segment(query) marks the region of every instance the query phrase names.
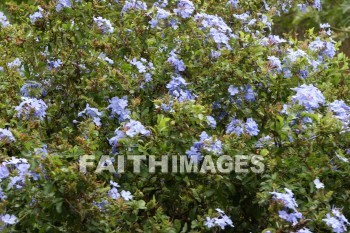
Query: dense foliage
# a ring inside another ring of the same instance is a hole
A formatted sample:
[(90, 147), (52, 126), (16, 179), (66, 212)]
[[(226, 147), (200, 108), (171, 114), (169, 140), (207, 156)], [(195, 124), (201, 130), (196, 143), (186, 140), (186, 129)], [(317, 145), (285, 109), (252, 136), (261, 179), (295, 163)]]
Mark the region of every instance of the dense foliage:
[[(337, 51), (340, 45), (332, 39), (332, 31), (326, 21), (303, 32), (303, 41), (293, 34), (273, 35), (273, 20), (292, 11), (319, 12), (322, 8), (319, 0), (223, 1), (188, 0), (147, 2), (132, 0), (121, 1), (107, 0), (61, 0), (39, 1), (6, 1), (0, 14), (0, 87), (1, 93), (0, 114), (0, 229), (4, 232), (276, 232), (347, 232), (350, 194), (349, 164), (350, 150), (350, 81), (347, 56)], [(148, 156), (175, 155), (186, 155), (200, 165), (205, 155), (211, 155), (215, 161), (225, 154), (234, 159), (239, 155), (262, 156), (265, 167), (264, 172), (196, 173), (175, 173), (149, 172), (146, 160), (142, 162), (140, 174), (133, 172), (129, 163), (125, 173), (95, 172), (91, 167), (84, 174), (79, 168), (82, 155), (95, 155), (97, 163), (101, 156), (110, 155), (115, 168), (119, 156), (130, 155)]]

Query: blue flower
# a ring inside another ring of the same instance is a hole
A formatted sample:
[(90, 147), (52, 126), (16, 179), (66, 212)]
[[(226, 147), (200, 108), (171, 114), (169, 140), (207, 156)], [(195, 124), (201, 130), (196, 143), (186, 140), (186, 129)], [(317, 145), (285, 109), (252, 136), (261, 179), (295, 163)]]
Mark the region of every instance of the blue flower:
[(300, 73), (300, 77), (304, 79), (308, 77), (308, 70), (301, 70)]
[(217, 226), (224, 230), (226, 226), (229, 226), (234, 227), (233, 223), (230, 217), (227, 216), (221, 209), (217, 208), (216, 211), (218, 212), (219, 216), (214, 218), (206, 217), (206, 221), (204, 223), (205, 226), (210, 229), (211, 228)]
[(114, 63), (114, 61), (108, 57), (107, 57), (105, 53), (103, 53), (103, 52), (99, 54), (98, 58), (101, 59), (105, 61), (111, 65), (115, 64)]
[(238, 4), (239, 0), (229, 0), (226, 5), (230, 5), (234, 8), (236, 9), (238, 6)]
[(194, 11), (195, 10), (194, 6), (192, 2), (188, 0), (179, 0), (178, 4), (177, 5), (177, 9), (174, 10), (175, 13), (179, 15), (179, 16), (183, 18), (187, 18), (191, 17), (191, 15)]
[(127, 12), (134, 9), (135, 10), (147, 10), (147, 6), (145, 2), (138, 0), (129, 0), (131, 1), (126, 1), (122, 9), (122, 13)]
[(251, 118), (248, 118), (245, 124), (245, 128), (247, 132), (250, 136), (257, 136), (259, 132), (258, 126), (255, 121)]
[(19, 106), (18, 105), (15, 109), (17, 112), (17, 117), (21, 117), (24, 116), (28, 119), (32, 116), (41, 120), (46, 116), (46, 114), (47, 106), (43, 100), (34, 98), (25, 97), (21, 97), (22, 101)]
[(36, 92), (39, 90), (41, 95), (45, 95), (46, 93), (47, 92), (43, 89), (42, 84), (35, 81), (28, 81), (21, 87), (20, 92), (23, 97), (35, 97)]
[(309, 44), (308, 48), (312, 51), (319, 51), (324, 48), (326, 43), (323, 41), (319, 39), (321, 38), (317, 37), (314, 41)]
[(206, 116), (207, 122), (208, 122), (210, 127), (214, 129), (215, 127), (216, 129), (216, 124), (217, 124), (215, 119), (211, 116)]
[(20, 67), (21, 65), (21, 60), (18, 58), (16, 58), (11, 62), (6, 65), (10, 68), (16, 67)]
[(103, 17), (93, 17), (93, 19), (98, 28), (100, 29), (103, 34), (112, 33), (114, 32), (114, 28), (111, 23), (110, 20), (102, 18)]
[(186, 67), (185, 68), (184, 62), (180, 59), (178, 59), (177, 54), (174, 53), (177, 51), (173, 50), (170, 52), (170, 56), (167, 61), (173, 66), (174, 66), (175, 70), (179, 72), (184, 71)]
[(322, 8), (321, 1), (319, 0), (314, 0), (314, 2), (313, 7), (317, 9), (319, 12)]
[(48, 60), (47, 59), (48, 65), (48, 69), (50, 70), (59, 68), (63, 63), (61, 63), (63, 62), (59, 59), (55, 60), (52, 61)]
[(297, 208), (298, 206), (294, 198), (294, 194), (293, 193), (290, 189), (286, 188), (285, 189), (286, 193), (271, 192), (269, 193), (273, 195), (273, 199), (276, 200), (278, 200), (282, 202), (283, 202), (284, 206), (290, 209), (295, 210), (296, 210), (296, 206)]
[(278, 72), (282, 70), (282, 67), (280, 59), (274, 56), (268, 56), (268, 59), (272, 67), (277, 69)]
[(136, 121), (131, 119), (130, 122), (126, 123), (124, 127), (126, 130), (125, 134), (130, 137), (133, 137), (137, 135), (137, 134), (141, 134), (145, 136), (149, 136), (150, 135), (150, 131), (145, 128), (141, 123), (142, 122)]
[(347, 128), (350, 124), (350, 107), (342, 100), (335, 100), (334, 102), (330, 103), (329, 107), (333, 112), (336, 118), (340, 120), (342, 123), (344, 128)]
[(347, 227), (345, 226), (350, 225), (350, 224), (346, 218), (340, 211), (338, 208), (332, 208), (332, 212), (327, 214), (325, 219), (322, 219), (328, 226), (332, 228), (333, 232), (338, 233), (342, 233), (347, 232)]
[(72, 6), (72, 4), (70, 0), (58, 0), (58, 2), (56, 6), (56, 11), (58, 12), (62, 10), (64, 8), (71, 8)]
[(155, 7), (160, 7), (165, 8), (168, 4), (168, 0), (157, 0), (154, 4)]
[(109, 143), (112, 147), (112, 153), (115, 154), (117, 153), (117, 149), (116, 149), (118, 145), (120, 139), (124, 138), (125, 137), (125, 133), (123, 131), (117, 130), (115, 132), (115, 136), (109, 139)]
[(296, 233), (313, 233), (307, 228), (301, 228), (303, 229), (299, 229)]
[(227, 126), (226, 130), (226, 134), (230, 134), (233, 133), (237, 135), (237, 136), (241, 136), (239, 135), (243, 134), (244, 130), (244, 126), (241, 120), (235, 119), (236, 118), (232, 119), (228, 126)]
[(255, 100), (255, 93), (251, 87), (252, 86), (248, 85), (244, 88), (247, 89), (244, 91), (246, 91), (245, 95), (245, 99), (250, 102), (256, 101)]
[(169, 94), (176, 98), (179, 102), (182, 102), (188, 100), (194, 99), (195, 97), (189, 90), (185, 89), (185, 88), (187, 84), (185, 80), (179, 75), (175, 76), (172, 76), (172, 80), (165, 86), (169, 89)]
[(325, 99), (321, 91), (312, 85), (313, 84), (308, 85), (304, 84), (299, 87), (295, 88), (292, 88), (292, 90), (296, 91), (296, 95), (292, 96), (292, 100), (294, 103), (298, 103), (300, 105), (304, 106), (306, 110), (313, 110), (318, 108), (325, 103)]
[(10, 24), (7, 18), (4, 14), (4, 13), (0, 11), (0, 24), (2, 28), (4, 28), (10, 25)]
[(280, 210), (282, 211), (279, 211), (279, 217), (293, 224), (294, 225), (296, 225), (298, 223), (299, 219), (301, 219), (303, 217), (301, 213), (300, 212), (296, 212), (288, 213), (288, 212), (284, 210)]
[(39, 5), (38, 10), (38, 11), (29, 16), (31, 23), (33, 24), (39, 19), (43, 18), (43, 13), (42, 15), (43, 11), (43, 10)]
[(316, 189), (323, 189), (325, 187), (323, 183), (320, 181), (318, 177), (312, 182), (315, 184)]
[(11, 142), (14, 142), (15, 140), (15, 139), (12, 133), (8, 129), (4, 129), (0, 128), (0, 141), (3, 140)]
[(8, 169), (6, 165), (3, 164), (2, 166), (0, 163), (0, 182), (2, 178), (3, 179), (4, 179), (8, 177), (9, 175), (10, 174)]
[(171, 14), (167, 11), (161, 8), (157, 8), (157, 19), (167, 19), (170, 15)]
[(324, 55), (328, 57), (329, 58), (333, 58), (335, 55), (336, 51), (335, 46), (333, 42), (326, 42), (326, 44), (325, 48), (321, 53), (321, 55)]
[(130, 111), (131, 110), (127, 109), (128, 103), (127, 96), (121, 97), (123, 98), (113, 97), (113, 98), (109, 100), (110, 104), (110, 105), (106, 108), (111, 110), (111, 117), (118, 116), (118, 120), (121, 122), (125, 121), (130, 118)]
[(99, 109), (95, 108), (91, 108), (88, 103), (83, 111), (82, 111), (78, 113), (78, 117), (82, 117), (84, 115), (91, 117), (96, 126), (100, 126), (102, 125), (100, 121), (100, 117), (102, 116), (102, 113), (97, 110)]
[(6, 214), (1, 216), (1, 220), (6, 224), (12, 225), (17, 223), (18, 221), (17, 217), (13, 215)]

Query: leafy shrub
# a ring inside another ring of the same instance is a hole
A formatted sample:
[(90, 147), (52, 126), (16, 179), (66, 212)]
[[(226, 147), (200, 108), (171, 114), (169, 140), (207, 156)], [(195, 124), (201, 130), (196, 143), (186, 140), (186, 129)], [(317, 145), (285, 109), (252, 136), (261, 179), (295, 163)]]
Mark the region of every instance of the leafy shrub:
[[(344, 54), (336, 52), (340, 44), (332, 40), (332, 32), (325, 21), (318, 29), (307, 29), (303, 42), (288, 34), (278, 36), (271, 33), (275, 17), (283, 14), (296, 5), (314, 12), (320, 8), (319, 2), (283, 0), (275, 1), (192, 1), (186, 0), (145, 3), (141, 1), (86, 1), (60, 0), (17, 3), (7, 1), (0, 17), (0, 51), (2, 55), (0, 74), (2, 97), (0, 105), (0, 168), (1, 228), (3, 232), (215, 232), (223, 230), (229, 232), (346, 232), (350, 193), (349, 171), (350, 135), (349, 79), (348, 60)], [(201, 164), (205, 155), (212, 155), (215, 162), (226, 154), (234, 159), (239, 155), (257, 155), (262, 156), (265, 170), (261, 173), (174, 173), (148, 172), (147, 162), (141, 163), (141, 173), (133, 173), (129, 166), (125, 173), (102, 172), (97, 174), (91, 169), (84, 173), (80, 172), (79, 162), (82, 155), (95, 155), (97, 161), (105, 155), (110, 155), (115, 166), (119, 157), (125, 155), (186, 155)]]

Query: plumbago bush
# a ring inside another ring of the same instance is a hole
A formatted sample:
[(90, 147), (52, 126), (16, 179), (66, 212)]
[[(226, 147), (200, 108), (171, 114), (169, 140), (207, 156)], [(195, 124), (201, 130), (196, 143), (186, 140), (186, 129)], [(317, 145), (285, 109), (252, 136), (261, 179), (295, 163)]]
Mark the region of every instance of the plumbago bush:
[[(122, 1), (77, 1), (69, 0), (39, 1), (19, 3), (5, 1), (0, 12), (0, 84), (1, 94), (0, 111), (0, 227), (2, 232), (272, 232), (348, 232), (350, 212), (349, 202), (350, 198), (349, 160), (350, 154), (350, 81), (347, 58), (337, 51), (339, 44), (332, 39), (332, 33), (327, 22), (305, 31), (305, 41), (300, 41), (293, 35), (272, 35), (273, 19), (296, 7), (304, 11), (321, 11), (321, 1), (295, 1), (291, 0), (265, 1), (208, 1), (190, 0), (146, 2), (132, 0)], [(110, 155), (109, 166), (116, 167), (119, 156), (132, 155), (147, 156), (185, 155), (198, 165), (206, 163), (205, 156), (210, 154), (214, 163), (225, 155), (236, 161), (239, 155), (260, 156), (264, 169), (257, 171), (239, 172), (234, 169), (227, 174), (212, 170), (200, 173), (176, 173), (148, 172), (147, 159), (141, 162), (141, 173), (134, 173), (129, 162), (124, 173), (104, 171), (96, 174), (93, 166), (81, 173), (79, 162), (82, 155), (95, 155), (95, 166), (102, 156)]]

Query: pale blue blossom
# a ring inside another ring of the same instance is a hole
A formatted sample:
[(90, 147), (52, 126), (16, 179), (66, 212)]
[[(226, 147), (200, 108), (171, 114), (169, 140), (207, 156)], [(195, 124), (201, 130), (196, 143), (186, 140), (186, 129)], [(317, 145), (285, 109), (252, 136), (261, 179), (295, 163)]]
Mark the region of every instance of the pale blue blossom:
[(38, 7), (38, 11), (33, 13), (33, 14), (29, 16), (31, 23), (33, 24), (39, 19), (43, 18), (43, 10), (39, 5)]
[(108, 101), (110, 103), (107, 108), (111, 110), (111, 115), (112, 117), (117, 116), (119, 121), (121, 122), (125, 121), (130, 118), (130, 111), (131, 110), (127, 109), (128, 103), (127, 96), (123, 96), (122, 98), (114, 97)]
[(233, 118), (226, 128), (226, 134), (230, 134), (233, 133), (237, 135), (238, 136), (239, 136), (244, 133), (244, 125), (242, 121), (237, 119)]
[(99, 16), (100, 17), (93, 17), (94, 22), (104, 35), (105, 34), (112, 33), (114, 32), (114, 28), (111, 23), (110, 20), (106, 19), (103, 18)]
[(6, 65), (10, 68), (19, 67), (22, 65), (20, 64), (22, 64), (20, 59), (18, 58), (15, 59), (11, 62)]
[(184, 62), (180, 59), (178, 59), (178, 55), (174, 52), (177, 52), (174, 50), (172, 50), (169, 55), (170, 55), (168, 59), (167, 60), (175, 69), (178, 72), (184, 71), (186, 67), (185, 66)]
[(71, 8), (72, 6), (71, 0), (58, 0), (58, 2), (56, 6), (56, 11), (59, 12), (64, 8)]
[(218, 212), (219, 216), (214, 218), (206, 217), (206, 221), (204, 223), (205, 226), (210, 229), (210, 228), (218, 226), (219, 227), (220, 227), (223, 231), (227, 225), (228, 226), (234, 227), (233, 223), (230, 217), (225, 214), (221, 209), (217, 208), (216, 211)]
[(238, 87), (236, 87), (232, 85), (230, 85), (228, 89), (229, 94), (232, 96), (234, 96), (239, 93), (239, 91)]
[(207, 121), (210, 127), (214, 129), (215, 127), (216, 129), (216, 123), (217, 125), (216, 119), (215, 121), (214, 117), (210, 116), (206, 116)]
[(124, 127), (126, 130), (125, 134), (130, 137), (133, 137), (139, 134), (141, 134), (145, 136), (149, 136), (150, 135), (150, 131), (145, 128), (141, 123), (142, 122), (136, 121), (131, 119), (130, 122), (126, 123)]
[(292, 96), (292, 100), (293, 102), (298, 104), (304, 106), (306, 110), (311, 110), (319, 108), (319, 107), (325, 103), (325, 99), (321, 91), (312, 85), (313, 84), (308, 85), (304, 84), (299, 87), (295, 88), (292, 88), (292, 90), (296, 91), (296, 95)]
[(104, 54), (103, 52), (99, 54), (98, 58), (105, 61), (111, 65), (115, 64), (114, 63), (114, 61), (108, 57), (107, 57), (105, 53)]
[(323, 189), (325, 187), (323, 183), (320, 181), (318, 177), (312, 182), (315, 184), (316, 189)]
[(88, 103), (83, 111), (82, 111), (78, 113), (78, 117), (88, 116), (92, 118), (96, 126), (100, 126), (102, 125), (100, 117), (102, 116), (102, 112), (99, 112), (97, 108), (91, 108)]
[(257, 136), (259, 132), (258, 126), (256, 122), (251, 118), (248, 118), (245, 124), (245, 128), (247, 132), (250, 136)]
[(131, 1), (126, 1), (122, 9), (122, 13), (127, 12), (131, 10), (147, 10), (147, 6), (146, 3), (140, 0), (129, 0)]
[(132, 196), (130, 191), (128, 191), (122, 190), (121, 193), (120, 192), (122, 198), (126, 201), (132, 200), (133, 198), (133, 194)]
[(4, 28), (10, 25), (10, 24), (7, 18), (4, 14), (4, 13), (0, 11), (0, 24), (2, 28)]
[(278, 72), (282, 70), (282, 66), (281, 62), (279, 58), (274, 56), (268, 56), (268, 59), (270, 63), (273, 68), (277, 68), (276, 69)]
[(194, 12), (195, 8), (193, 4), (190, 0), (179, 0), (178, 4), (176, 9), (174, 9), (174, 12), (178, 15), (183, 18), (188, 18), (192, 16), (190, 15)]
[(18, 221), (17, 217), (13, 215), (5, 214), (6, 215), (2, 215), (1, 218), (2, 222), (4, 222), (6, 224), (12, 225), (17, 223)]
[(10, 174), (10, 173), (6, 165), (5, 164), (1, 165), (0, 163), (0, 181), (3, 179), (7, 178)]
[(63, 62), (59, 59), (55, 60), (51, 60), (53, 61), (47, 60), (48, 65), (48, 69), (50, 70), (59, 68), (63, 63), (61, 63)]
[(304, 228), (298, 230), (296, 233), (312, 233), (309, 229), (304, 227)]
[(331, 227), (333, 232), (336, 233), (342, 233), (347, 232), (347, 227), (345, 226), (350, 225), (350, 224), (344, 215), (339, 212), (341, 211), (337, 208), (332, 208), (332, 212), (327, 214), (325, 219), (321, 219), (330, 227)]
[(12, 133), (8, 129), (4, 129), (0, 128), (0, 141), (16, 142), (15, 141), (15, 139)]
[(48, 107), (47, 106), (43, 100), (34, 98), (25, 97), (21, 97), (22, 101), (19, 106), (15, 107), (15, 109), (17, 112), (17, 117), (24, 117), (28, 119), (32, 116), (41, 120), (46, 116), (46, 111)]
[(233, 8), (237, 8), (238, 6), (239, 0), (229, 0), (226, 5), (231, 5)]
[(125, 134), (124, 132), (120, 130), (116, 130), (115, 132), (115, 136), (109, 139), (108, 138), (109, 143), (112, 147), (112, 153), (115, 154), (117, 153), (117, 147), (119, 144), (119, 140), (123, 138), (125, 138)]

